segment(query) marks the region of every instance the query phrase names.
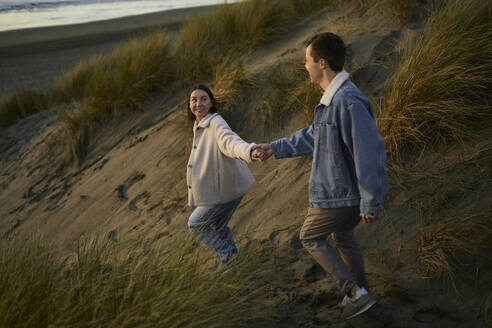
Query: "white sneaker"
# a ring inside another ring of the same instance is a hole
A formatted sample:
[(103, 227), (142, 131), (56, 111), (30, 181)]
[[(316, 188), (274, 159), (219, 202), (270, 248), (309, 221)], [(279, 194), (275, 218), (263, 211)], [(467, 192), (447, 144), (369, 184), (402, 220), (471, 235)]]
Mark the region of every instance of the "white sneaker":
[(344, 315), (346, 319), (350, 319), (355, 317), (365, 312), (371, 308), (377, 301), (371, 296), (365, 288), (360, 288), (356, 293), (355, 297), (351, 298), (346, 295), (347, 299), (342, 300), (342, 305), (345, 301), (344, 307), (345, 311), (344, 310)]

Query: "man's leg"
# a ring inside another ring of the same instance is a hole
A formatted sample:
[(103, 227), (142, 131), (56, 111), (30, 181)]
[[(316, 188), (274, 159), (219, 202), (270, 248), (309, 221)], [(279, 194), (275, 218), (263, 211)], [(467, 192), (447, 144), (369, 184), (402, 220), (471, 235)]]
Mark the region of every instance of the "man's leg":
[[(352, 240), (354, 244), (358, 246), (353, 239), (353, 227), (357, 225), (360, 220), (358, 207), (349, 207), (347, 208), (316, 209), (309, 209), (307, 217), (301, 229), (301, 233), (300, 238), (303, 245), (326, 271), (337, 279), (341, 290), (346, 295), (340, 304), (344, 307), (344, 314), (346, 318), (350, 319), (366, 311), (374, 305), (376, 301), (367, 291), (364, 287), (358, 285), (347, 266), (340, 256), (338, 250), (328, 244), (326, 237), (330, 234), (351, 230), (352, 235), (342, 233), (343, 245), (350, 244)], [(360, 265), (363, 269), (363, 261), (355, 265)], [(355, 255), (354, 260), (357, 261)], [(365, 273), (363, 278), (365, 281)]]
[(344, 230), (332, 233), (332, 237), (334, 241), (335, 245), (344, 261), (353, 272), (355, 272), (357, 280), (357, 285), (364, 288), (368, 289), (366, 277), (365, 272), (365, 268), (364, 261), (361, 250), (354, 238), (354, 232), (353, 228), (360, 222), (360, 217), (357, 212), (357, 216), (353, 219), (353, 223), (343, 228)]
[(310, 208), (305, 221), (301, 229), (300, 238), (303, 245), (328, 274), (332, 275), (338, 282), (340, 289), (343, 294), (348, 294), (356, 284), (356, 282), (349, 269), (342, 259), (337, 249), (331, 246), (326, 239), (332, 233), (339, 230), (346, 223), (347, 218), (351, 218), (353, 213), (359, 210), (355, 207), (350, 207), (346, 208), (332, 208), (328, 209), (314, 208)]

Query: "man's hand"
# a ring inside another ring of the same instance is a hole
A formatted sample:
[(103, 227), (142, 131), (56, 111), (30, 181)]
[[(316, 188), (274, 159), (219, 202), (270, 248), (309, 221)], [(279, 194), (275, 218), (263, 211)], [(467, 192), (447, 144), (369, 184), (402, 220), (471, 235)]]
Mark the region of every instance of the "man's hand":
[(252, 157), (254, 160), (258, 160), (262, 162), (266, 161), (267, 160), (272, 156), (273, 152), (273, 150), (270, 144), (258, 144), (260, 145), (255, 145), (253, 148), (253, 152)]
[(366, 224), (374, 223), (378, 218), (376, 217), (372, 217), (363, 213), (360, 213), (360, 215), (362, 219), (362, 221)]

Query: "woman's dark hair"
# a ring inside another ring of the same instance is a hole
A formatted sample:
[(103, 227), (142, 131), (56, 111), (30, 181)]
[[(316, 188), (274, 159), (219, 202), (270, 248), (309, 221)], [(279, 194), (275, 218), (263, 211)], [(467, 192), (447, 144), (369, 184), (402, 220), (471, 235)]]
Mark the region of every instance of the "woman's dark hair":
[[(215, 108), (216, 102), (214, 96), (212, 92), (207, 86), (200, 84), (195, 86), (190, 90), (189, 94), (190, 96), (192, 92), (196, 90), (200, 90), (205, 91), (208, 95), (212, 103), (212, 107), (210, 108), (209, 113), (215, 113), (217, 112), (216, 107)], [(196, 119), (195, 115), (192, 112), (190, 106), (190, 102), (188, 98), (187, 113), (188, 119), (191, 121), (195, 121)]]
[(311, 46), (311, 53), (315, 62), (318, 62), (321, 57), (326, 60), (332, 70), (337, 72), (342, 70), (345, 62), (346, 47), (342, 39), (338, 35), (328, 32), (315, 35), (306, 42), (306, 47)]

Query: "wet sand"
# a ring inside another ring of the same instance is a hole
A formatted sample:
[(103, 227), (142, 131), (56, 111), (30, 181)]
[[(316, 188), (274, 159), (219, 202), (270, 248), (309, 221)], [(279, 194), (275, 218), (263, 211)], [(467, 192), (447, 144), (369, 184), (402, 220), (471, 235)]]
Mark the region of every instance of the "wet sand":
[(131, 37), (156, 28), (165, 28), (172, 32), (177, 31), (182, 24), (192, 17), (206, 12), (215, 9), (218, 5), (170, 10), (160, 12), (126, 17), (102, 21), (61, 26), (23, 29), (19, 30), (0, 32), (0, 97), (18, 88), (30, 88), (43, 89), (64, 72), (80, 61), (91, 56), (104, 54), (110, 52), (117, 46)]

